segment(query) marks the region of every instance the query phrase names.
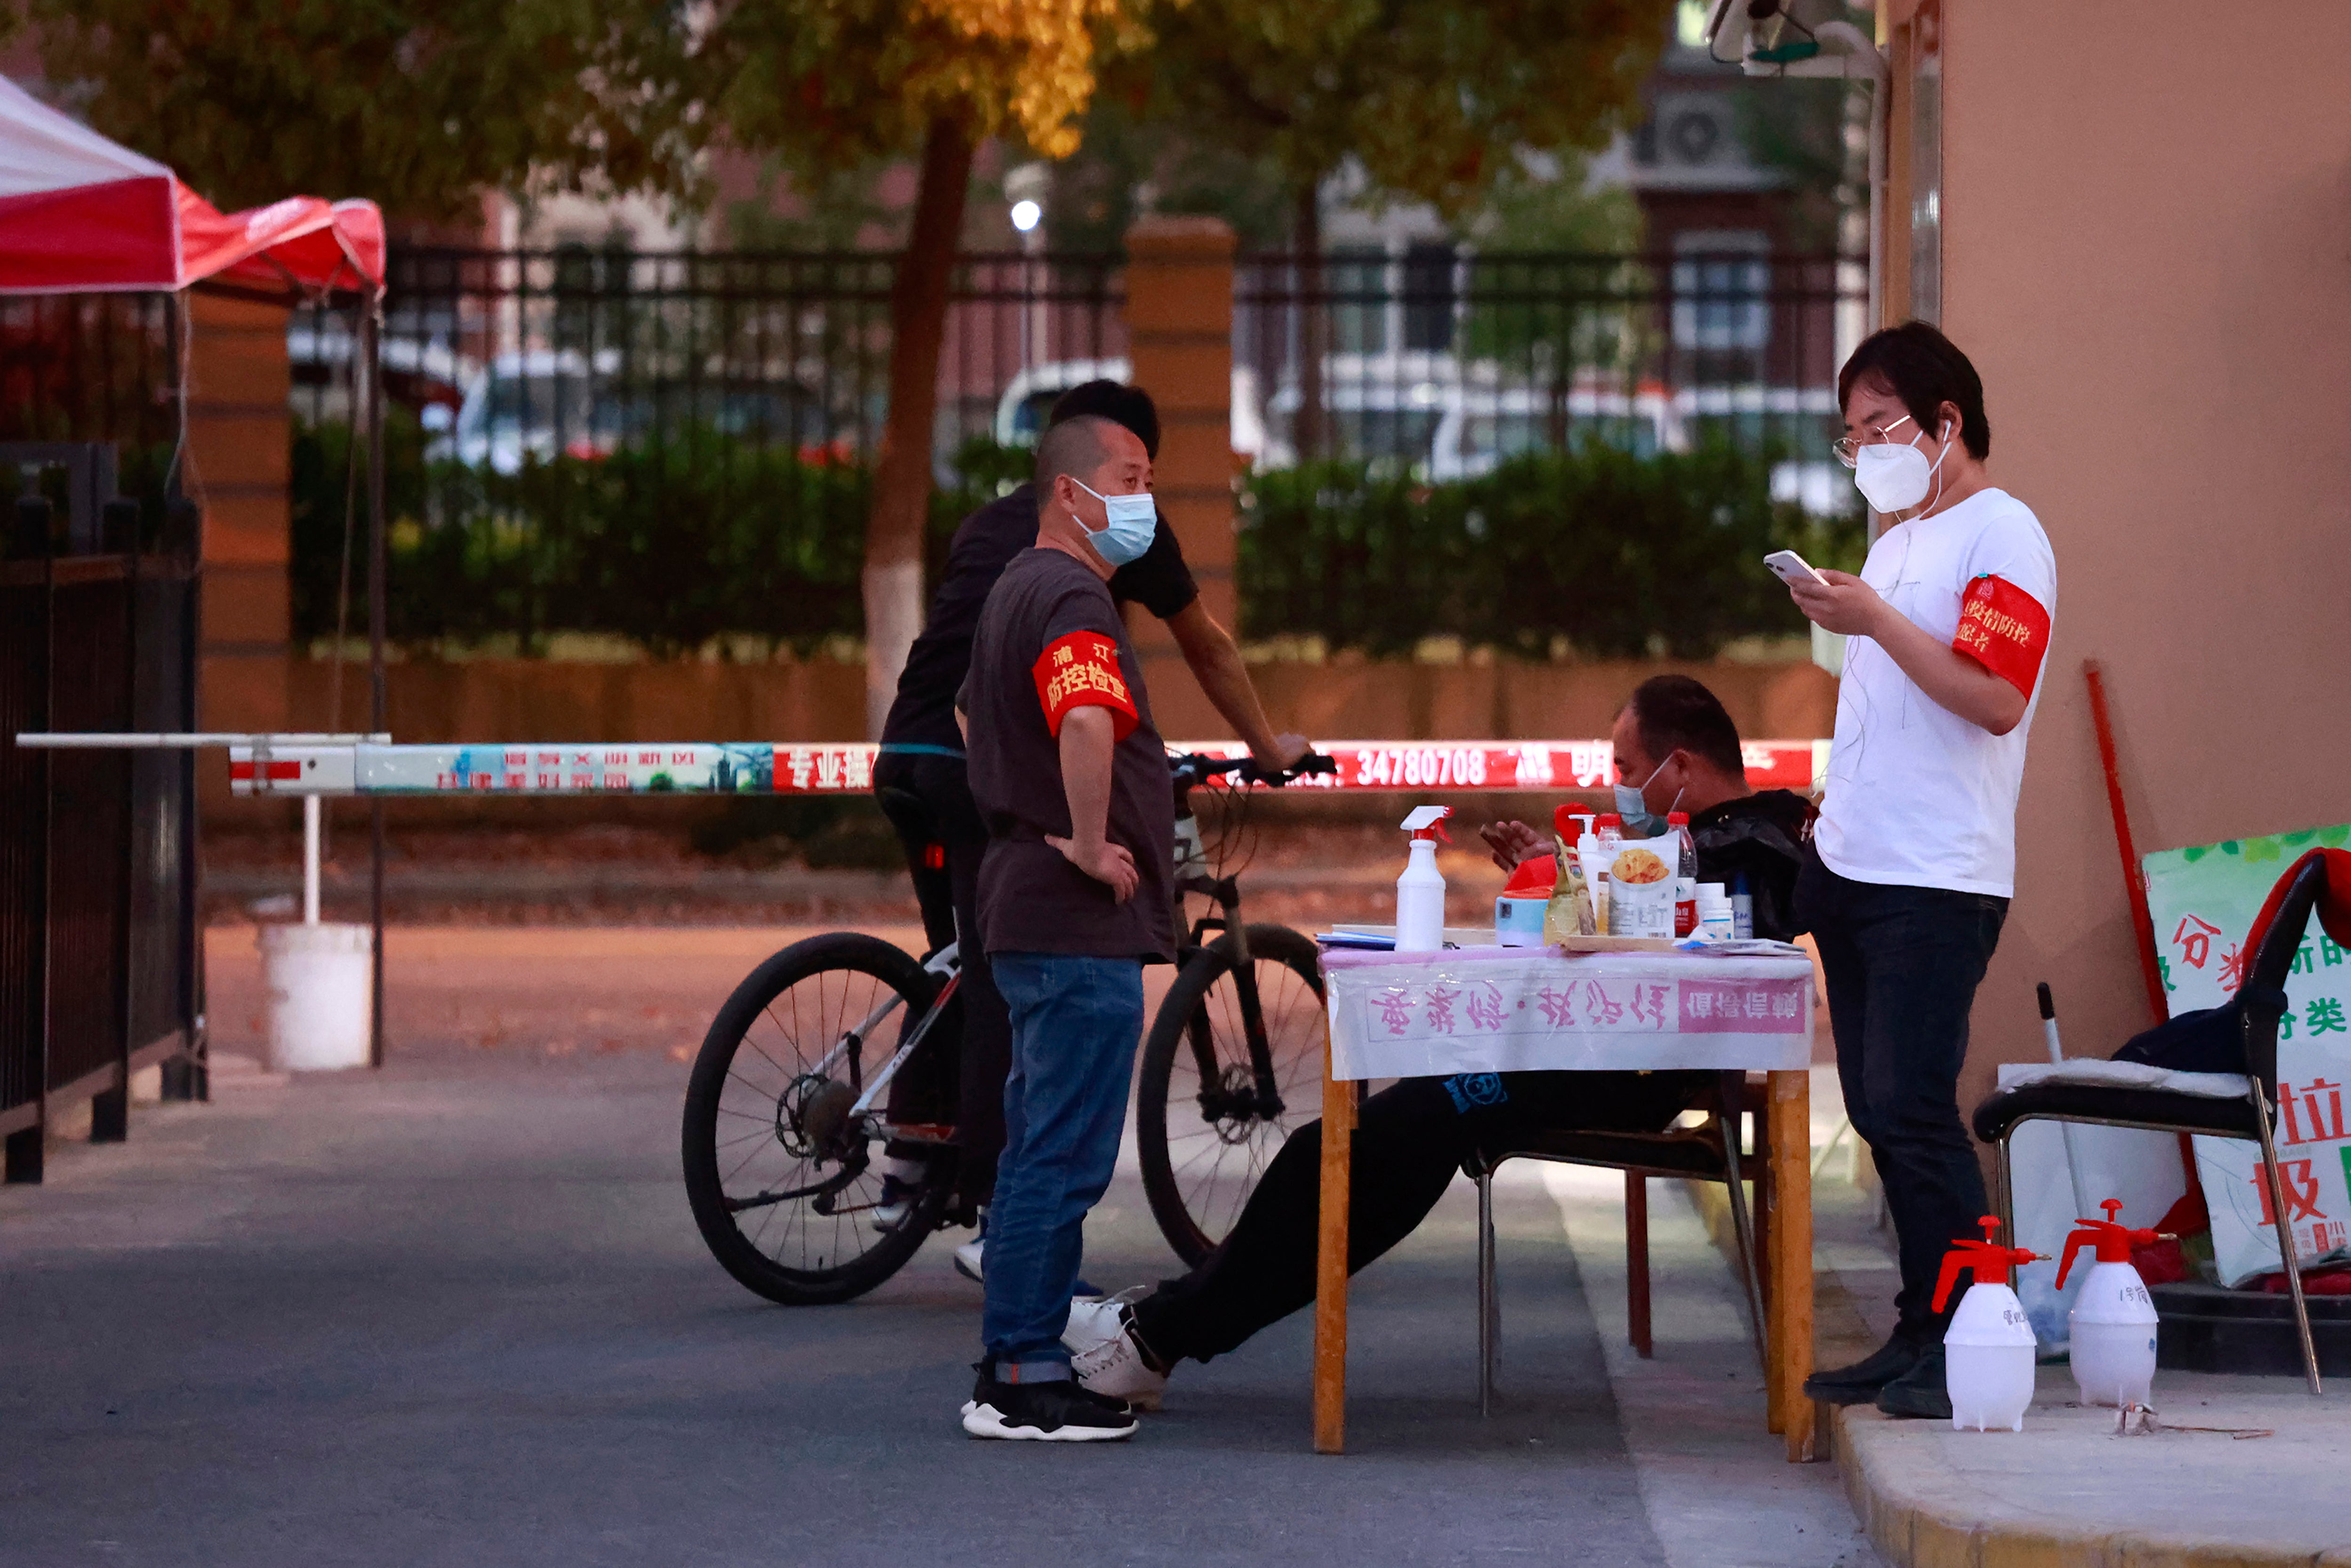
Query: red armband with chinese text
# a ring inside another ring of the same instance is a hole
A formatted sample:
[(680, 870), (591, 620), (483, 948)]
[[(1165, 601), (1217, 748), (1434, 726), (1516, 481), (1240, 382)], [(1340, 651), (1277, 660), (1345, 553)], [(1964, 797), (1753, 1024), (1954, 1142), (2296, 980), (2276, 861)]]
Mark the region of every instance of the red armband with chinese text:
[(2047, 611), (2027, 592), (1997, 575), (1986, 574), (1972, 580), (1962, 596), (1959, 622), (1951, 645), (1956, 651), (1975, 660), (1991, 673), (2009, 683), (2028, 699), (2032, 696), (2049, 639), (2052, 621)]
[(1112, 710), (1114, 738), (1123, 739), (1139, 724), (1139, 714), (1121, 670), (1115, 640), (1097, 632), (1079, 632), (1065, 635), (1048, 644), (1031, 669), (1050, 732), (1057, 738), (1065, 717), (1071, 711), (1082, 706), (1101, 706)]

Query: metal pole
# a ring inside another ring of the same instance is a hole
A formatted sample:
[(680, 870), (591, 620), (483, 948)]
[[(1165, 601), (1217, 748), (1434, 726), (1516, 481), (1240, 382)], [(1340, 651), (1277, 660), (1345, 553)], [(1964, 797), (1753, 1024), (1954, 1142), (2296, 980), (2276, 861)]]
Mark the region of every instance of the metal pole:
[(303, 796), (304, 853), (303, 905), (303, 924), (313, 926), (319, 923), (320, 914), (321, 839), (322, 798), (315, 794)]
[[(363, 349), (368, 378), (366, 419), (369, 451), (369, 607), (371, 731), (385, 730), (387, 698), (385, 666), (386, 599), (385, 483), (382, 392), (381, 368), (381, 297), (379, 290), (365, 311)], [(384, 1059), (384, 813), (381, 800), (371, 801), (370, 899), (371, 986), (370, 1064), (381, 1068)]]

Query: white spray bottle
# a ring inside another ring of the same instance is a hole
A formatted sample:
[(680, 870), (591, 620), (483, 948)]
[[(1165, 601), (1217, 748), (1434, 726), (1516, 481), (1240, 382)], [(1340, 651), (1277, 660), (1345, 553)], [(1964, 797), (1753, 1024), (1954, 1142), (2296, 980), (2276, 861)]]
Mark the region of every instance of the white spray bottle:
[(1932, 1309), (1940, 1312), (1962, 1266), (1973, 1269), (1976, 1280), (1963, 1297), (1945, 1335), (1947, 1386), (1954, 1429), (2022, 1429), (2022, 1416), (2033, 1396), (2036, 1338), (2019, 1300), (2008, 1281), (2011, 1266), (2040, 1260), (2040, 1254), (1998, 1244), (1999, 1217), (1984, 1216), (1980, 1221), (1986, 1232), (1984, 1240), (1958, 1240), (1943, 1260)]
[(2158, 1317), (2147, 1287), (2129, 1260), (2131, 1249), (2165, 1239), (2156, 1231), (2126, 1228), (2117, 1222), (2121, 1200), (2110, 1199), (2101, 1204), (2108, 1218), (2103, 1221), (2079, 1219), (2084, 1228), (2070, 1234), (2055, 1283), (2062, 1291), (2069, 1270), (2085, 1242), (2094, 1247), (2095, 1259), (2071, 1312), (2071, 1365), (2084, 1405), (2149, 1404), (2151, 1381), (2156, 1369)]
[(1452, 808), (1431, 805), (1414, 809), (1400, 826), (1410, 834), (1407, 866), (1397, 881), (1396, 953), (1434, 952), (1442, 948), (1447, 887), (1435, 858), (1437, 839), (1447, 837), (1439, 824)]

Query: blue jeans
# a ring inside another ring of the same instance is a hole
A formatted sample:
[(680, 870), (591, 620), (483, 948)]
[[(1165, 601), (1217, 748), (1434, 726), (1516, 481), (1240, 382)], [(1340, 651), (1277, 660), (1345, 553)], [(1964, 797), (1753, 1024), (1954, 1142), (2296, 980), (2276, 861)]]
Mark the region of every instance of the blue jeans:
[(985, 1261), (984, 1349), (992, 1375), (1004, 1382), (1041, 1382), (1070, 1377), (1069, 1354), (1061, 1341), (1081, 1260), (1083, 1219), (1108, 1186), (1119, 1151), (1133, 1063), (1144, 1016), (1140, 964), (1134, 959), (1048, 954), (997, 953), (989, 956), (996, 983), (1009, 1009), (1013, 1032), (1011, 1069), (1004, 1091), (1006, 1137), (988, 1216)]
[(1798, 923), (1813, 936), (1820, 956), (1847, 1114), (1876, 1164), (1897, 1241), (1901, 1284), (1896, 1299), (1898, 1333), (1923, 1343), (1938, 1341), (1949, 1312), (1936, 1314), (1930, 1303), (1941, 1260), (1954, 1241), (1981, 1239), (1977, 1220), (1988, 1207), (1980, 1165), (1957, 1103), (1958, 1080), (1966, 1057), (1971, 1006), (2002, 926), (2009, 900), (1993, 895), (1852, 881), (1829, 870), (1808, 844), (1794, 895)]

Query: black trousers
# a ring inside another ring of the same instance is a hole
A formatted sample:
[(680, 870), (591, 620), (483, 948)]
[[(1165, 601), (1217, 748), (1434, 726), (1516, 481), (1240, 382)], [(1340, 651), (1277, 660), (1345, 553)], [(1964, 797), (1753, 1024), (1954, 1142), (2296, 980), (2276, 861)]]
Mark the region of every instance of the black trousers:
[(2002, 926), (2009, 900), (1991, 895), (1852, 881), (1829, 870), (1808, 844), (1796, 889), (1796, 915), (1819, 948), (1847, 1115), (1876, 1162), (1896, 1234), (1901, 1275), (1897, 1332), (1922, 1342), (1936, 1340), (1951, 1306), (1938, 1315), (1930, 1305), (1940, 1260), (1954, 1240), (1980, 1239), (1987, 1198), (1975, 1147), (1959, 1114), (1956, 1085), (1968, 1049), (1970, 1011)]
[[(1517, 1136), (1536, 1130), (1660, 1131), (1694, 1100), (1712, 1074), (1684, 1072), (1525, 1072), (1404, 1080), (1370, 1097), (1361, 1109), (1353, 1150), (1348, 1270), (1357, 1272), (1410, 1234), (1431, 1210), (1473, 1149), (1507, 1149)], [(1270, 1163), (1225, 1241), (1193, 1272), (1165, 1283), (1134, 1307), (1136, 1332), (1154, 1354), (1170, 1363), (1186, 1357), (1203, 1361), (1233, 1349), (1261, 1329), (1311, 1301), (1315, 1291), (1322, 1124), (1319, 1120), (1294, 1132)]]
[(956, 1052), (923, 1051), (893, 1080), (889, 1110), (893, 1120), (928, 1121), (949, 1115), (957, 1128), (959, 1195), (975, 1203), (988, 1202), (1005, 1139), (1004, 1087), (1010, 1070), (1011, 1030), (1008, 1009), (995, 985), (985, 953), (977, 940), (977, 883), (988, 835), (968, 789), (963, 760), (941, 756), (885, 753), (876, 761), (876, 791), (904, 791), (920, 801), (924, 821), (904, 816), (884, 793), (883, 804), (904, 845), (930, 950), (935, 950), (964, 935), (957, 1009), (940, 1021), (961, 1039)]

